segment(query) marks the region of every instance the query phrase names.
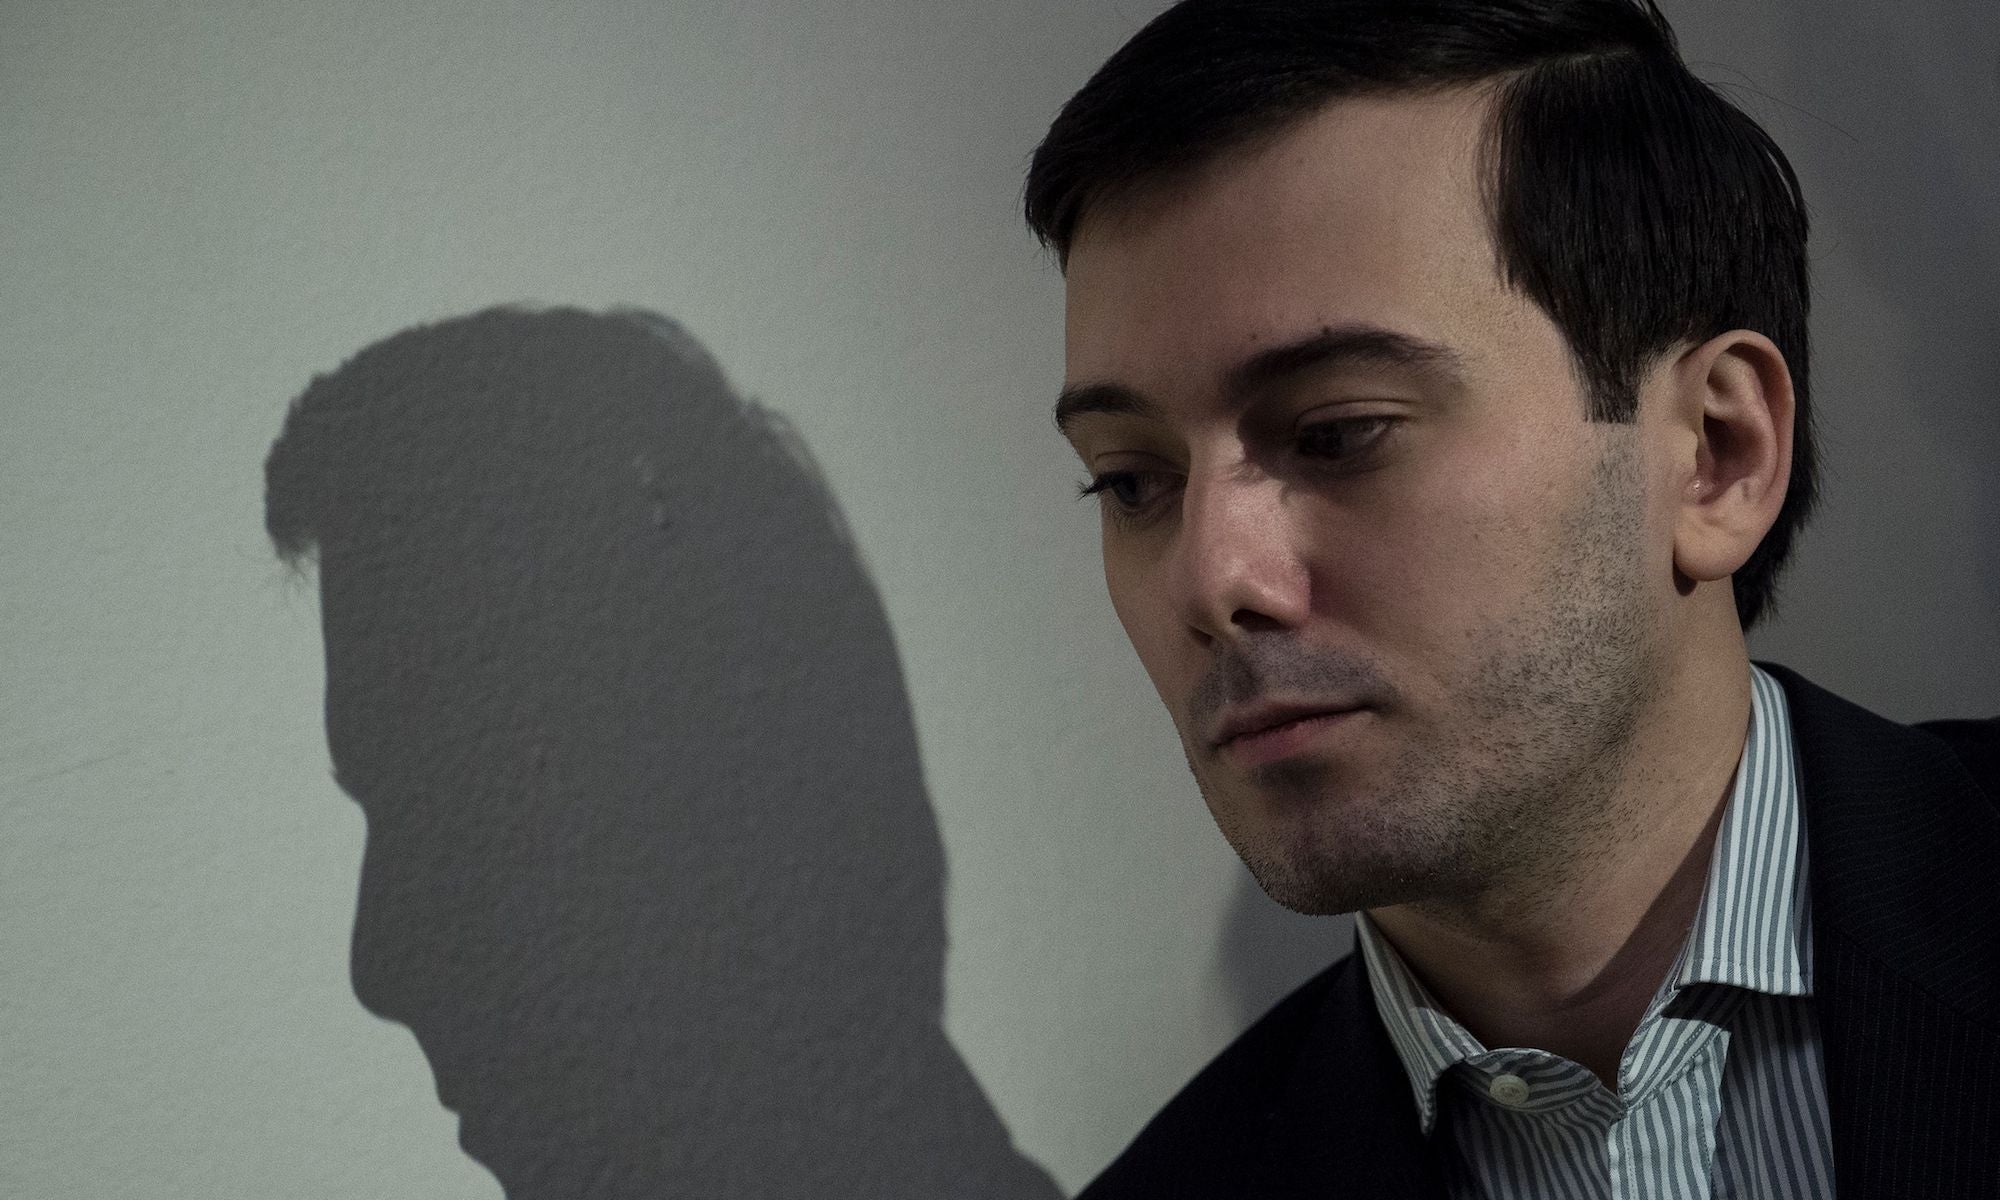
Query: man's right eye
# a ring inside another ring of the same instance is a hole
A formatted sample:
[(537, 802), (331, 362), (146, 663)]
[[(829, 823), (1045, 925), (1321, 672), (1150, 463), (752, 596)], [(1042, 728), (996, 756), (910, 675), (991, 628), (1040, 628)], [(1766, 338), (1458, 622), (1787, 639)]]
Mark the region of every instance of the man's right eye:
[(1137, 520), (1156, 500), (1161, 484), (1167, 477), (1157, 472), (1116, 471), (1102, 473), (1079, 485), (1078, 499), (1098, 494), (1107, 498), (1104, 510), (1120, 520)]

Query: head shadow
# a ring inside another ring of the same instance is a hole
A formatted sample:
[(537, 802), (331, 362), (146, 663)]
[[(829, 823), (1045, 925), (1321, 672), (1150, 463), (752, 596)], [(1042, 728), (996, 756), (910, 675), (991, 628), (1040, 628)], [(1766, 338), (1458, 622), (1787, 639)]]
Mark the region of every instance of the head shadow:
[(779, 415), (736, 396), (713, 359), (675, 323), (648, 313), (498, 308), (401, 332), (363, 350), (298, 396), (267, 462), (267, 528), (284, 557), (317, 562), (326, 656), (326, 725), (336, 778), (367, 814), (367, 840), (352, 946), (352, 981), (363, 1005), (415, 1032), (470, 1154), (494, 1171), (512, 1200), (581, 1196), (1054, 1197), (1048, 1176), (1023, 1158), (941, 1028), (944, 863), (895, 648), (880, 600), (806, 448)]

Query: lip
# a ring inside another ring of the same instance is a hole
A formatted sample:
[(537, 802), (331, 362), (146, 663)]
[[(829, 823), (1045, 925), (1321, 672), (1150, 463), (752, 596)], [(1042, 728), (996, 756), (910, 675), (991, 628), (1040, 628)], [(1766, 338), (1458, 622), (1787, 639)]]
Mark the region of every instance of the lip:
[(1333, 702), (1272, 701), (1264, 703), (1234, 707), (1225, 711), (1214, 735), (1214, 743), (1218, 748), (1242, 736), (1260, 733), (1305, 717), (1326, 715), (1361, 709), (1365, 705), (1349, 702)]
[(1218, 744), (1218, 751), (1240, 766), (1257, 766), (1294, 756), (1307, 750), (1327, 733), (1350, 725), (1367, 709), (1354, 707), (1342, 709), (1330, 708), (1274, 710), (1252, 713), (1225, 726), (1225, 734), (1231, 729), (1239, 730), (1232, 736), (1225, 736)]

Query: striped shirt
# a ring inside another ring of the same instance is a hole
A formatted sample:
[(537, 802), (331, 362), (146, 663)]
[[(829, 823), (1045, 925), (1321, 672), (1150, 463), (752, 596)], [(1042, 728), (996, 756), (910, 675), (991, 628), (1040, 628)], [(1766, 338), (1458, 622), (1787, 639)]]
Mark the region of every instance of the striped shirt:
[(1833, 1196), (1832, 1152), (1818, 1027), (1812, 1006), (1810, 919), (1793, 747), (1786, 700), (1779, 682), (1752, 663), (1752, 707), (1748, 733), (1690, 934), (1623, 1053), (1615, 1094), (1588, 1069), (1555, 1054), (1528, 1048), (1487, 1048), (1441, 1009), (1364, 912), (1357, 916), (1357, 937), (1375, 1002), (1415, 1094), (1424, 1132), (1437, 1150), (1451, 1197), (1550, 1200), (1815, 1200)]

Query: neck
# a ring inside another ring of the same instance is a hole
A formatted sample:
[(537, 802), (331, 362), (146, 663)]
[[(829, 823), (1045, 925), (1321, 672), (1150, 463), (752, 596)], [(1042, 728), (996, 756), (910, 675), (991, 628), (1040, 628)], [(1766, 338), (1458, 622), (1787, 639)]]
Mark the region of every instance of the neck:
[(1426, 987), (1456, 1020), (1488, 1047), (1533, 1047), (1561, 1055), (1590, 1069), (1615, 1092), (1624, 1049), (1687, 937), (1701, 900), (1710, 858), (1748, 728), (1750, 701), (1748, 666), (1739, 638), (1736, 656), (1713, 655), (1713, 666), (1680, 670), (1662, 693), (1660, 709), (1647, 720), (1606, 795), (1592, 799), (1620, 818), (1616, 836), (1578, 852), (1566, 851), (1562, 871), (1543, 871), (1533, 885), (1499, 886), (1470, 897), (1444, 902), (1419, 902), (1373, 910), (1368, 914)]

